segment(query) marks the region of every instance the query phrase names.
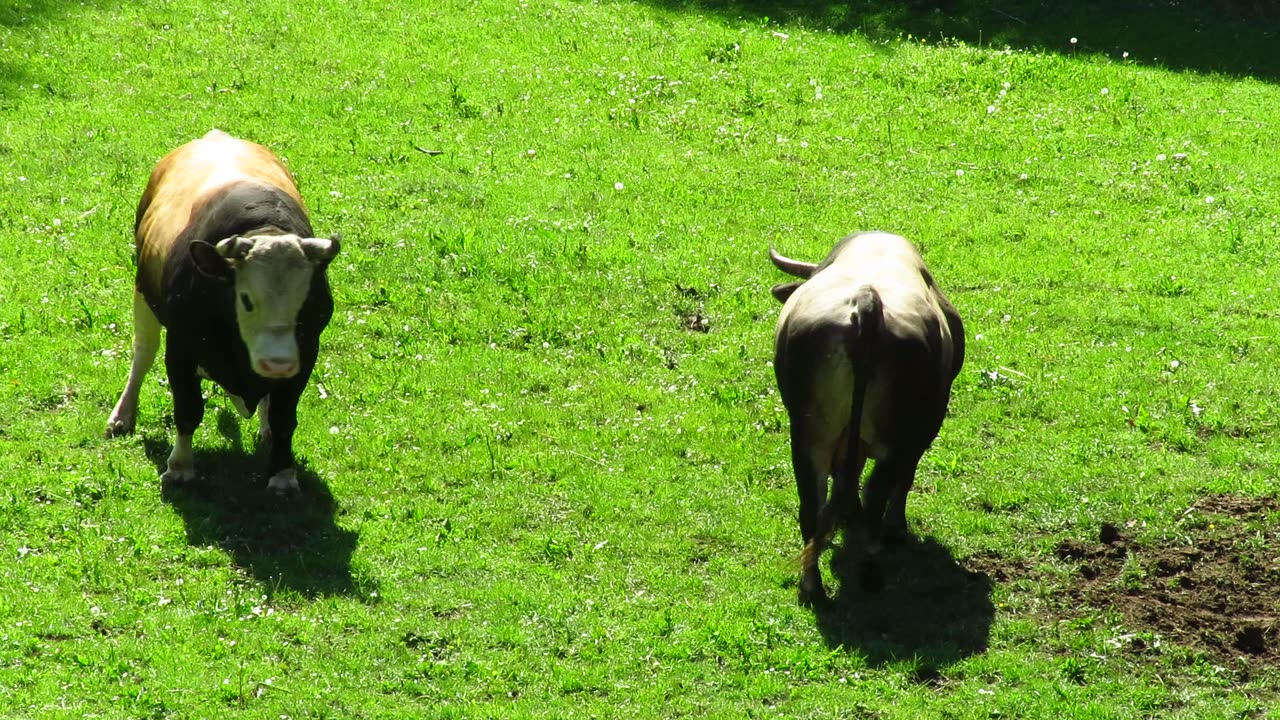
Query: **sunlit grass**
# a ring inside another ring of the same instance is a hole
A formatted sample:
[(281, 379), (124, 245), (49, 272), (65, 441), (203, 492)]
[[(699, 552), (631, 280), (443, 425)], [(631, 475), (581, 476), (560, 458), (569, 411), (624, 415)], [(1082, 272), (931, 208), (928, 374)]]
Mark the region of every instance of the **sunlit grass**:
[[(794, 603), (798, 533), (783, 414), (769, 365), (775, 312), (766, 247), (815, 260), (844, 232), (878, 227), (914, 238), (967, 323), (970, 353), (941, 436), (923, 462), (907, 515), (922, 537), (917, 566), (947, 572), (977, 552), (1053, 568), (1055, 543), (1131, 519), (1140, 537), (1170, 537), (1193, 497), (1209, 491), (1270, 493), (1277, 472), (1274, 254), (1280, 172), (1271, 158), (1280, 92), (1268, 82), (1166, 70), (1115, 55), (899, 40), (643, 3), (485, 2), (420, 4), (48, 3), (0, 21), (0, 629), (0, 714), (10, 717), (902, 717), (1224, 717), (1250, 713), (1277, 689), (1270, 672), (1241, 673), (1177, 651), (1129, 657), (1107, 642), (1129, 631), (1114, 617), (1059, 623), (1052, 583), (1012, 576), (961, 598), (899, 599), (919, 627), (828, 624)], [(271, 145), (296, 172), (319, 233), (343, 232), (344, 250), (330, 271), (338, 308), (301, 413), (296, 448), (306, 467), (302, 500), (282, 508), (265, 497), (251, 422), (238, 430), (216, 392), (195, 444), (209, 490), (162, 497), (156, 473), (171, 440), (171, 402), (158, 371), (144, 388), (137, 438), (106, 441), (99, 434), (128, 369), (133, 208), (151, 165), (167, 150), (213, 126)], [(972, 624), (934, 642), (929, 619), (943, 606), (973, 607)]]

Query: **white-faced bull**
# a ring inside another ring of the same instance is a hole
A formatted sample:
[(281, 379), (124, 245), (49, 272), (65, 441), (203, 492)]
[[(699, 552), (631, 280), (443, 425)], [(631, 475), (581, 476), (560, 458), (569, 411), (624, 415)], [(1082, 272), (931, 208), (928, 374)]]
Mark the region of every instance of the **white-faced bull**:
[[(792, 461), (799, 494), (799, 521), (804, 547), (799, 594), (805, 604), (825, 599), (818, 559), (834, 532), (843, 525), (846, 549), (857, 565), (862, 586), (873, 591), (881, 583), (874, 557), (886, 537), (907, 532), (905, 504), (920, 458), (938, 434), (947, 410), (952, 383), (964, 361), (964, 330), (958, 313), (939, 289), (915, 247), (901, 236), (878, 232), (855, 234), (840, 240), (820, 264), (790, 260), (770, 250), (771, 261), (781, 270), (805, 280), (775, 285), (771, 293), (784, 304), (776, 327), (775, 372), (781, 396), (789, 416)], [(867, 458), (876, 460), (860, 503), (859, 486)], [(831, 497), (827, 499), (827, 477), (832, 477)]]
[(135, 221), (137, 269), (133, 308), (134, 325), (133, 358), (126, 386), (107, 423), (108, 437), (134, 431), (141, 384), (158, 351), (162, 325), (166, 329), (165, 366), (174, 404), (176, 439), (161, 480), (170, 484), (194, 478), (192, 436), (204, 416), (201, 377), (211, 379), (229, 393), (242, 417), (260, 412), (260, 440), (271, 440), (268, 487), (277, 491), (298, 489), (292, 447), (298, 401), (315, 364), (321, 335), (334, 310), (325, 269), (339, 251), (338, 238), (314, 238), (305, 206), (288, 170), (270, 150), (216, 130), (169, 153), (155, 166), (138, 206)]

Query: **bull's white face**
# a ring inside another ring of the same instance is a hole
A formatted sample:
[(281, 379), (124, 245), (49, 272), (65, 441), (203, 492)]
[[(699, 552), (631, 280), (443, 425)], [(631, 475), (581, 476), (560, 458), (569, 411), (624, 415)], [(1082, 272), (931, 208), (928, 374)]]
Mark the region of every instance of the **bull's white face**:
[(339, 251), (336, 239), (304, 238), (290, 234), (227, 238), (217, 243), (215, 256), (208, 245), (198, 248), (192, 243), (198, 262), (207, 272), (234, 277), (235, 309), (240, 335), (248, 350), (251, 367), (256, 374), (267, 378), (289, 378), (300, 372), (299, 352), (295, 334), (298, 315), (307, 298), (316, 267), (332, 259)]
[(304, 254), (300, 237), (293, 235), (252, 237), (253, 246), (243, 259), (234, 261), (235, 273), (236, 312), (240, 335), (248, 349), (252, 368), (259, 375), (269, 378), (285, 378), (295, 376), (299, 370), (299, 354), (295, 334), (297, 316), (308, 294), (315, 265)]

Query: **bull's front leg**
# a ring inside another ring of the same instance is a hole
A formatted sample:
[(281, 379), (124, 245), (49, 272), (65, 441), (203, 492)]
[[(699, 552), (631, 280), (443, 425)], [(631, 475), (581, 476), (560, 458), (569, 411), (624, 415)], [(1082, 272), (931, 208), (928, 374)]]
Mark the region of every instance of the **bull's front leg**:
[(268, 489), (280, 493), (294, 492), (299, 489), (292, 446), (293, 435), (297, 425), (297, 407), (303, 386), (290, 384), (277, 387), (262, 401), (266, 411), (259, 421), (264, 424), (260, 431), (260, 440), (269, 439), (271, 443), (268, 472), (269, 476)]
[(910, 533), (905, 512), (907, 498), (912, 488), (920, 457), (915, 455), (913, 460), (902, 463), (902, 467), (898, 470), (891, 489), (886, 508), (882, 533), (885, 544), (891, 546), (903, 543), (909, 539)]
[(173, 448), (167, 460), (167, 470), (160, 476), (163, 484), (182, 484), (195, 479), (194, 458), (192, 443), (193, 434), (202, 421), (205, 405), (196, 364), (188, 355), (177, 348), (171, 337), (167, 345), (165, 359), (167, 375), (174, 404), (174, 416), (176, 435)]
[(891, 543), (907, 539), (908, 531), (905, 515), (906, 497), (913, 483), (916, 470), (923, 451), (913, 451), (893, 455), (877, 462), (867, 482), (864, 494), (864, 506), (868, 539), (873, 553), (877, 552), (884, 541)]

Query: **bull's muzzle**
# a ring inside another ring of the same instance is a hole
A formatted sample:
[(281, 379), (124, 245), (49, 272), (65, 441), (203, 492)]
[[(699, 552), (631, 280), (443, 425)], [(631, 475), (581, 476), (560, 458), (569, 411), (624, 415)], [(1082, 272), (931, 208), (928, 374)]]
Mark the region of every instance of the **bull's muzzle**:
[(287, 378), (296, 375), (298, 371), (298, 364), (295, 358), (259, 358), (255, 364), (254, 369), (257, 374), (267, 378)]
[(273, 327), (263, 332), (256, 338), (251, 355), (251, 362), (254, 372), (265, 378), (277, 379), (293, 377), (299, 372), (298, 348), (293, 328)]

